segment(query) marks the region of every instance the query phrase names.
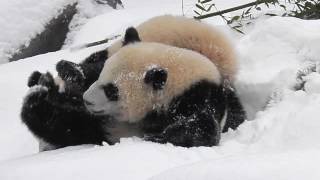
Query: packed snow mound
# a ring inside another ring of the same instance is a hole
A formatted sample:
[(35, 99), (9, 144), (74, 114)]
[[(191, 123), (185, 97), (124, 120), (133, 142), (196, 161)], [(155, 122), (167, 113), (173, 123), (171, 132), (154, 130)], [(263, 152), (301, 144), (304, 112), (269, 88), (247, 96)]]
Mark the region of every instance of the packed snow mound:
[[(221, 144), (215, 147), (205, 147), (189, 148), (175, 147), (170, 144), (161, 145), (136, 138), (124, 138), (116, 145), (95, 146), (89, 145), (70, 147), (48, 152), (37, 153), (37, 142), (22, 124), (19, 116), (22, 100), (28, 89), (26, 85), (28, 75), (34, 70), (54, 72), (54, 65), (61, 59), (65, 59), (78, 62), (93, 52), (105, 48), (109, 44), (77, 51), (65, 50), (38, 56), (0, 66), (0, 83), (3, 93), (0, 94), (0, 112), (2, 119), (0, 129), (0, 161), (0, 179), (61, 179), (99, 179), (103, 178), (116, 179), (229, 179), (301, 179), (320, 179), (320, 174), (317, 163), (320, 159), (320, 123), (319, 119), (320, 97), (319, 91), (320, 83), (319, 65), (320, 59), (320, 34), (316, 31), (320, 30), (320, 20), (307, 21), (294, 18), (273, 17), (259, 21), (242, 37), (229, 33), (238, 50), (240, 67), (237, 83), (239, 94), (248, 112), (250, 120), (241, 125), (238, 130), (223, 134)], [(145, 5), (146, 9), (142, 10), (135, 1), (123, 1), (126, 10), (112, 11), (96, 17), (90, 20), (75, 34), (72, 46), (103, 39), (113, 34), (121, 34), (128, 25), (135, 25), (154, 15), (176, 12), (180, 9), (180, 0), (162, 0), (160, 9), (155, 0), (148, 0)], [(315, 64), (317, 69), (303, 77), (303, 88), (299, 89), (294, 88), (298, 82), (297, 73), (311, 64)]]
[(20, 47), (24, 45), (28, 45), (31, 39), (44, 30), (47, 23), (53, 18), (59, 15), (59, 12), (63, 10), (66, 6), (77, 1), (75, 0), (49, 0), (12, 0), (8, 1), (2, 0), (0, 3), (0, 21), (1, 25), (0, 34), (0, 63), (5, 63)]
[(233, 156), (212, 160), (206, 160), (176, 168), (171, 169), (153, 177), (149, 180), (162, 180), (166, 179), (173, 180), (211, 180), (215, 179), (220, 180), (231, 180), (235, 179), (244, 180), (271, 180), (269, 179), (278, 180), (299, 180), (303, 179), (314, 180), (318, 180), (320, 176), (317, 166), (317, 163), (320, 159), (320, 153), (316, 150), (308, 150), (306, 151), (291, 151), (284, 153), (274, 153), (242, 155), (240, 156)]

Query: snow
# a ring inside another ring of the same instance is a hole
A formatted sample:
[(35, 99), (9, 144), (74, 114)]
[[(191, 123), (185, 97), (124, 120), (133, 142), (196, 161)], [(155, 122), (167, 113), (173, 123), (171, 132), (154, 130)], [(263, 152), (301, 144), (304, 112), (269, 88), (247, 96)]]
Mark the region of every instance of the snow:
[(161, 180), (165, 179), (186, 180), (193, 180), (197, 179), (208, 180), (216, 179), (223, 180), (228, 180), (232, 179), (243, 180), (271, 179), (282, 180), (299, 180), (304, 179), (315, 180), (319, 179), (319, 174), (317, 171), (317, 166), (315, 162), (319, 162), (320, 158), (318, 151), (314, 150), (309, 150), (307, 151), (296, 151), (284, 153), (270, 154), (268, 153), (260, 155), (254, 154), (238, 156), (232, 156), (210, 161), (211, 160), (202, 161), (177, 168), (171, 169), (153, 177), (149, 180)]
[(74, 38), (82, 28), (82, 26), (86, 24), (87, 23), (89, 19), (91, 19), (96, 16), (105, 13), (113, 11), (111, 10), (113, 9), (109, 6), (104, 4), (99, 4), (94, 1), (96, 0), (77, 0), (77, 12), (70, 23), (69, 28), (70, 30), (67, 36), (64, 47), (62, 48), (66, 48), (70, 47), (70, 44), (72, 44), (74, 40)]
[[(103, 39), (114, 34), (122, 33), (127, 26), (137, 24), (153, 16), (166, 13), (175, 14), (181, 14), (181, 7), (180, 0), (143, 0), (138, 5), (136, 1), (123, 0), (125, 9), (108, 11), (89, 20), (74, 34), (72, 42), (63, 50), (57, 52), (41, 55), (0, 66), (0, 84), (2, 88), (0, 95), (0, 112), (1, 116), (0, 127), (0, 179), (81, 179), (168, 179), (262, 179), (292, 180), (311, 179), (320, 179), (320, 173), (317, 169), (320, 158), (320, 117), (320, 81), (319, 66), (315, 69), (319, 72), (312, 72), (302, 77), (305, 82), (304, 90), (293, 90), (297, 82), (297, 73), (312, 64), (318, 65), (320, 61), (320, 20), (305, 21), (294, 18), (273, 17), (258, 19), (256, 23), (247, 29), (246, 34), (242, 36), (230, 31), (224, 26), (217, 27), (226, 32), (232, 39), (238, 51), (240, 64), (238, 79), (236, 85), (250, 119), (240, 126), (238, 130), (229, 132), (222, 135), (221, 145), (214, 147), (183, 148), (167, 144), (163, 145), (143, 141), (138, 138), (123, 138), (120, 143), (112, 146), (107, 145), (101, 146), (86, 145), (70, 147), (42, 153), (37, 153), (38, 143), (21, 122), (19, 114), (23, 97), (28, 90), (26, 83), (29, 74), (34, 70), (54, 72), (54, 64), (61, 59), (65, 59), (78, 62), (93, 52), (105, 48), (108, 44), (76, 51), (67, 48)], [(230, 3), (222, 0), (216, 4), (223, 3), (226, 7)], [(211, 24), (222, 24), (208, 20)]]
[(34, 0), (0, 0), (0, 22), (1, 26), (0, 33), (0, 63), (5, 63), (20, 47), (29, 43), (31, 39), (44, 30), (45, 26), (50, 20), (58, 15), (60, 11), (62, 11), (65, 6), (71, 4), (77, 0), (74, 0)]

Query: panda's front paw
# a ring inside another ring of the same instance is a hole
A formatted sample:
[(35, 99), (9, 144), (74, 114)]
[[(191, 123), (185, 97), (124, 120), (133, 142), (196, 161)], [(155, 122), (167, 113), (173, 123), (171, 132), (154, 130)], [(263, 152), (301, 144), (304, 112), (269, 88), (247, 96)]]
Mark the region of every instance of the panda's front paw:
[(28, 84), (27, 82), (28, 87), (32, 87), (33, 86), (38, 85), (38, 82), (42, 74), (43, 73), (38, 72), (40, 71), (35, 71), (29, 76), (28, 80)]
[(80, 65), (69, 61), (63, 60), (62, 60), (58, 62), (56, 66), (56, 71), (57, 69), (58, 74), (64, 81), (74, 83), (72, 82), (79, 83), (83, 83), (85, 79), (83, 71)]
[[(55, 84), (54, 79), (51, 73), (48, 72), (44, 74), (39, 72), (40, 71), (35, 71), (29, 76), (27, 85), (31, 88), (37, 85), (44, 87), (46, 87), (48, 91), (57, 90), (58, 90), (58, 86)], [(36, 89), (38, 89), (37, 87)]]
[(47, 73), (41, 75), (38, 81), (38, 83), (39, 85), (47, 88), (49, 92), (54, 91), (58, 91), (58, 86), (55, 84), (54, 79), (51, 73), (47, 72)]

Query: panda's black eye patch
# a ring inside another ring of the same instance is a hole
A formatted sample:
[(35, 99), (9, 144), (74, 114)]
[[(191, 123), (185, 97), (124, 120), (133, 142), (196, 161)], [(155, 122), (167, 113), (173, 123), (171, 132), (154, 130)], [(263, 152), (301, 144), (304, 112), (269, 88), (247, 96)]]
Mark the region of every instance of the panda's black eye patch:
[(107, 98), (111, 101), (117, 101), (119, 98), (119, 91), (117, 87), (112, 83), (108, 83), (108, 84), (102, 87)]
[(168, 74), (166, 70), (161, 68), (154, 68), (146, 72), (144, 80), (145, 83), (148, 84), (152, 85), (153, 89), (156, 90), (161, 90), (163, 89), (165, 85), (167, 80)]

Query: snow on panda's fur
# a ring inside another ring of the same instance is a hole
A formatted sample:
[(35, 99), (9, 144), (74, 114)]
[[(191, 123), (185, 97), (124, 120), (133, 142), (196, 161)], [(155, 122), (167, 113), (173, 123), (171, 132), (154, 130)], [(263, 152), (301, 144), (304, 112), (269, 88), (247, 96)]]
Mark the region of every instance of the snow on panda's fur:
[[(124, 42), (125, 46), (112, 56), (106, 62), (98, 80), (84, 93), (84, 100), (88, 109), (93, 113), (99, 115), (108, 115), (110, 121), (105, 130), (109, 133), (108, 140), (112, 142), (118, 142), (120, 137), (135, 136), (140, 136), (152, 141), (163, 143), (169, 142), (175, 145), (188, 147), (195, 146), (210, 146), (219, 144), (221, 130), (225, 131), (229, 128), (235, 129), (240, 124), (244, 121), (244, 113), (234, 91), (223, 86), (221, 74), (217, 66), (206, 57), (194, 51), (158, 43), (144, 42), (134, 42), (139, 40), (138, 33), (132, 33), (135, 30), (131, 28), (131, 34), (126, 34)], [(224, 74), (232, 76), (234, 74)]]
[[(181, 16), (163, 15), (149, 19), (136, 27), (142, 42), (156, 42), (174, 46), (191, 50), (198, 52), (208, 58), (217, 66), (223, 77), (225, 79), (233, 81), (237, 70), (237, 66), (235, 58), (235, 52), (226, 36), (221, 33), (213, 27), (197, 20)], [(108, 49), (109, 56), (110, 56), (117, 52), (123, 45), (125, 41), (124, 40), (120, 40), (111, 45)]]

